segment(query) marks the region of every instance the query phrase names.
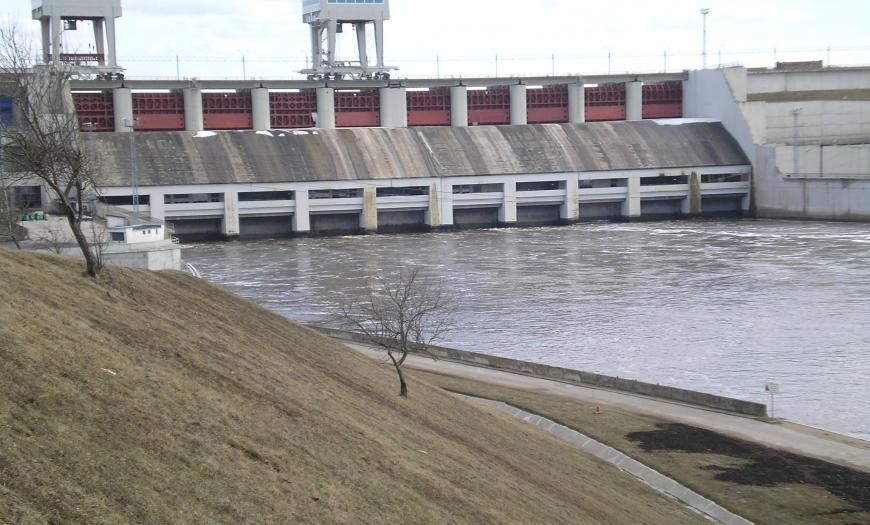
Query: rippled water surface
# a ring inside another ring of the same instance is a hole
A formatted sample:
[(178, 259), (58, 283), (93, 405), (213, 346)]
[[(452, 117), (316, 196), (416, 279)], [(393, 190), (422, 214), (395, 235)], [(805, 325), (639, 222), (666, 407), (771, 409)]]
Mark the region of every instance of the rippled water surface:
[(418, 265), (460, 297), (454, 330), (442, 345), (715, 393), (766, 403), (763, 385), (770, 380), (782, 385), (776, 400), (776, 415), (870, 440), (870, 227), (862, 224), (744, 220), (582, 225), (531, 229), (499, 229), (427, 234), (272, 240), (197, 245), (184, 251), (184, 260), (195, 265), (206, 278), (302, 322), (322, 322), (331, 311), (338, 295), (360, 293), (368, 278), (385, 269)]

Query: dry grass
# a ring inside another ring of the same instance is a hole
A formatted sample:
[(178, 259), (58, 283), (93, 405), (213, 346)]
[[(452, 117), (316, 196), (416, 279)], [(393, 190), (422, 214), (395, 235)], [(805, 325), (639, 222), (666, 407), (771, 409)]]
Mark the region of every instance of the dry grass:
[(85, 278), (80, 260), (0, 250), (0, 522), (11, 523), (406, 523), (560, 522), (571, 523), (704, 523), (696, 515), (630, 478), (533, 428), (476, 407), (418, 380), (410, 384), (410, 401), (397, 397), (394, 372), (317, 334), (234, 295), (178, 272), (150, 273), (109, 267), (98, 282)]
[(770, 449), (699, 429), (669, 423), (656, 418), (605, 406), (601, 414), (594, 414), (595, 407), (557, 396), (522, 391), (465, 379), (434, 374), (414, 370), (408, 374), (412, 381), (424, 380), (452, 391), (502, 401), (542, 415), (608, 444), (690, 487), (736, 513), (759, 524), (820, 525), (854, 525), (870, 523), (870, 475), (820, 461)]

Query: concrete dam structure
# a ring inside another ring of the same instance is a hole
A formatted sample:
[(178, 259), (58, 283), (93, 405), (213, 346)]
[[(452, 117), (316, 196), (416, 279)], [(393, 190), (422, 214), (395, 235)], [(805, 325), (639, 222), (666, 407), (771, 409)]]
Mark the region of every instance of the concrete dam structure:
[[(376, 128), (204, 132), (152, 132), (135, 136), (140, 202), (150, 216), (171, 222), (180, 237), (223, 237), (352, 232), (385, 232), (438, 228), (569, 223), (585, 219), (657, 217), (749, 211), (751, 167), (741, 148), (721, 124), (715, 122), (643, 121), (570, 124), (458, 127)], [(85, 143), (99, 155), (104, 201), (117, 206), (131, 205), (131, 142), (128, 134), (87, 133)]]

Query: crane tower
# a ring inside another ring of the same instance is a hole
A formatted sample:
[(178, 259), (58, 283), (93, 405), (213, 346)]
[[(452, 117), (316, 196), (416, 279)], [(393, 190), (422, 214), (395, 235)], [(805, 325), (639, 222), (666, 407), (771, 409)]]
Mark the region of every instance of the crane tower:
[[(120, 77), (122, 69), (117, 65), (115, 19), (122, 16), (121, 0), (32, 0), (32, 18), (41, 22), (42, 29), (41, 34), (43, 54), (43, 62), (58, 67), (62, 65), (72, 68), (76, 73), (97, 75), (105, 78)], [(93, 26), (95, 46), (93, 52), (82, 53), (75, 50), (62, 50), (62, 35), (64, 31), (74, 31), (78, 29), (78, 22), (90, 21)]]
[[(323, 78), (338, 79), (346, 77), (374, 79), (388, 79), (390, 70), (398, 69), (384, 64), (384, 21), (389, 19), (389, 0), (302, 0), (303, 14), (303, 22), (310, 25), (312, 50), (312, 68), (300, 71), (311, 79)], [(337, 34), (342, 33), (344, 24), (351, 24), (356, 31), (359, 60), (355, 62), (336, 61), (336, 42)], [(376, 47), (376, 61), (374, 65), (370, 64), (367, 52), (367, 28), (369, 24), (373, 25)]]

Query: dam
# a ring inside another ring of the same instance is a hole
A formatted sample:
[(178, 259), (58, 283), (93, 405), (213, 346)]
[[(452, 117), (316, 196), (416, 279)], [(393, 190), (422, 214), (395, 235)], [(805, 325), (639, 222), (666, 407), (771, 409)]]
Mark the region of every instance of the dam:
[[(606, 123), (477, 127), (369, 128), (330, 130), (285, 130), (212, 133), (150, 132), (136, 139), (140, 201), (150, 216), (171, 223), (179, 237), (217, 237), (402, 231), (437, 228), (557, 224), (587, 219), (697, 216), (703, 213), (740, 213), (749, 211), (751, 167), (735, 141), (718, 122), (647, 121)], [(104, 202), (129, 207), (131, 196), (126, 176), (131, 162), (131, 143), (124, 134), (87, 134), (86, 141), (101, 159)]]

